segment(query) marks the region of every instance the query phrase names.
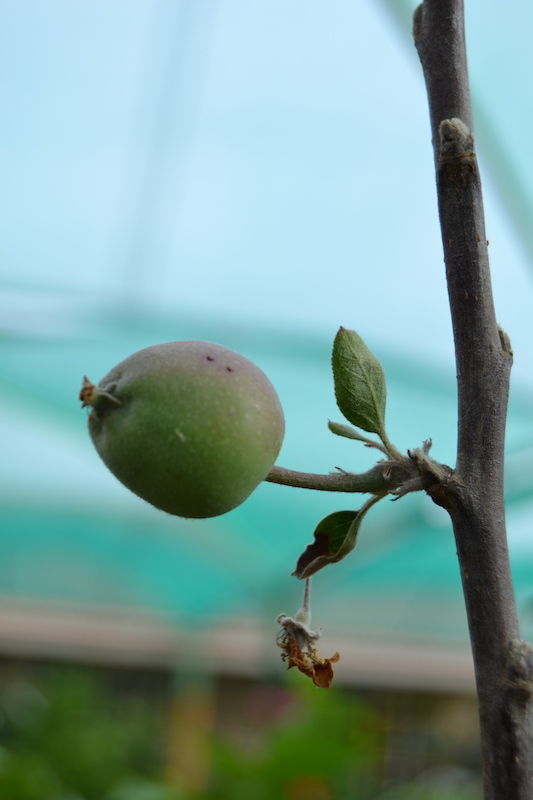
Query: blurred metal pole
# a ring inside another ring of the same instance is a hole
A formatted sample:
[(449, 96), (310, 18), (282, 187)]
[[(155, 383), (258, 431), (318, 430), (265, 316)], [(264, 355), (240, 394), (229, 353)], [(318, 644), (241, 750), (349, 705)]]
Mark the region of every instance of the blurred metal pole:
[(124, 282), (121, 292), (120, 304), (126, 313), (131, 313), (143, 306), (147, 288), (159, 272), (160, 263), (154, 264), (158, 223), (163, 219), (162, 204), (166, 189), (177, 205), (182, 186), (183, 177), (195, 132), (195, 127), (204, 76), (205, 66), (219, 0), (198, 3), (191, 0), (164, 0), (159, 4), (148, 55), (149, 65), (155, 63), (154, 77), (148, 79), (140, 98), (139, 119), (152, 116), (142, 162), (131, 164), (131, 172), (137, 177), (138, 187), (127, 237), (124, 264)]
[(198, 793), (207, 789), (211, 770), (211, 752), (215, 714), (215, 701), (213, 676), (205, 672), (185, 668), (176, 678), (176, 686), (168, 717), (168, 725), (165, 776), (167, 784), (187, 793)]

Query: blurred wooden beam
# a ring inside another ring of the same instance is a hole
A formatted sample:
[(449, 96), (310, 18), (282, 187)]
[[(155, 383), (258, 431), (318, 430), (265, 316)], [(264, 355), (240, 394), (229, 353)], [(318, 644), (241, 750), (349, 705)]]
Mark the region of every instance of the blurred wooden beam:
[[(0, 656), (76, 661), (113, 666), (157, 668), (179, 672), (180, 664), (189, 671), (196, 665), (199, 673), (254, 678), (284, 678), (285, 671), (276, 642), (277, 627), (269, 620), (240, 617), (202, 620), (202, 625), (181, 627), (168, 618), (143, 609), (75, 606), (5, 597), (0, 597)], [(319, 643), (319, 653), (327, 657), (337, 649), (342, 657), (335, 668), (336, 684), (354, 687), (473, 693), (474, 685), (471, 655), (467, 643), (451, 642), (445, 645), (438, 641), (373, 638), (363, 633), (354, 636), (328, 629)]]

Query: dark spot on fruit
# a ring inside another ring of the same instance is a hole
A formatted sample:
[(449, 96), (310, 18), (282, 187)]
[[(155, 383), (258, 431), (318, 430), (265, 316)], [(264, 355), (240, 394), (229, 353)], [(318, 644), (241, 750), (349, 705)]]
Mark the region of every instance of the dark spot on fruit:
[(215, 359), (211, 356), (209, 355), (205, 358), (209, 361), (214, 361)]
[(233, 372), (233, 369), (231, 367), (227, 366), (226, 369), (229, 372)]

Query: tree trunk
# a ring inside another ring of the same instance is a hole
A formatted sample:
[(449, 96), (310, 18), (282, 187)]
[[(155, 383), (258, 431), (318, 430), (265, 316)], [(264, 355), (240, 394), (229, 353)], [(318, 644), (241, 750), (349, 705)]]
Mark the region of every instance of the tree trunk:
[(458, 390), (458, 460), (453, 475), (443, 484), (436, 486), (429, 467), (425, 478), (433, 499), (448, 510), (453, 524), (465, 598), (475, 669), (480, 717), (485, 800), (533, 800), (533, 724), (532, 711), (533, 649), (520, 639), (508, 556), (503, 497), (503, 464), (506, 414), (512, 354), (508, 338), (497, 326), (492, 296), (480, 177), (474, 149), (465, 44), (463, 0), (425, 0), (414, 16), (414, 38), (422, 63), (428, 93), (436, 173), (439, 210), (456, 355)]

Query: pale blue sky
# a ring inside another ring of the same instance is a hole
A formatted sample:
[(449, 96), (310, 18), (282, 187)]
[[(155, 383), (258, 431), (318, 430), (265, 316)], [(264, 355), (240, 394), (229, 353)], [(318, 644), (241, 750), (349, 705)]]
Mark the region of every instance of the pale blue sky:
[[(178, 555), (196, 547), (200, 558), (221, 552), (226, 533), (239, 554), (256, 546), (255, 570), (270, 547), (277, 581), (284, 581), (320, 517), (346, 504), (346, 499), (263, 484), (244, 506), (219, 519), (190, 523), (164, 517), (127, 491), (102, 465), (89, 439), (77, 396), (83, 373), (96, 381), (132, 350), (170, 338), (206, 338), (243, 351), (267, 372), (279, 392), (287, 416), (287, 433), (279, 463), (295, 469), (323, 472), (335, 468), (364, 469), (375, 460), (371, 452), (327, 432), (326, 419), (338, 419), (329, 366), (330, 345), (340, 324), (357, 330), (386, 366), (390, 389), (387, 415), (390, 437), (403, 451), (432, 436), (435, 458), (453, 464), (456, 437), (453, 350), (437, 214), (428, 114), (421, 69), (402, 20), (415, 6), (411, 0), (104, 0), (83, 2), (21, 0), (4, 6), (0, 15), (0, 169), (3, 191), (0, 198), (0, 324), (7, 335), (0, 366), (1, 484), (5, 501), (48, 521), (54, 542), (55, 517), (75, 506), (79, 521), (92, 512), (119, 525), (104, 532), (105, 546), (124, 545), (123, 562), (131, 566), (130, 520), (139, 521), (151, 557), (161, 544), (161, 525)], [(533, 72), (530, 4), (522, 0), (509, 6), (466, 0), (470, 63), (498, 319), (512, 338), (515, 354), (514, 383), (529, 391), (516, 393), (508, 430), (508, 482), (515, 495), (531, 496), (533, 355), (533, 166), (528, 78)], [(58, 572), (42, 570), (50, 543), (33, 522), (32, 533), (42, 550), (32, 551), (33, 573), (27, 569), (26, 541), (15, 521), (3, 543), (9, 580), (27, 579), (31, 587), (76, 582), (76, 547), (84, 576), (87, 551), (67, 530), (58, 552)], [(521, 594), (530, 595), (531, 501), (510, 503), (509, 532), (514, 561), (523, 571)], [(378, 543), (396, 534), (388, 523), (390, 509), (401, 509), (396, 528), (410, 534), (415, 497), (377, 512)], [(406, 580), (404, 589), (422, 612), (431, 571), (421, 576), (423, 587)], [(433, 531), (444, 513), (428, 502), (419, 504)], [(146, 557), (141, 554), (125, 585), (137, 574), (143, 586)], [(108, 577), (101, 561), (94, 564), (95, 586)], [(393, 598), (398, 614), (410, 622), (412, 611)], [(273, 540), (256, 530), (258, 520), (274, 530)], [(197, 537), (173, 535), (180, 525)], [(392, 609), (379, 606), (389, 627)]]
[[(0, 147), (3, 174), (1, 287), (3, 322), (21, 327), (69, 326), (78, 305), (120, 304), (279, 325), (332, 336), (339, 324), (356, 329), (366, 338), (451, 364), (452, 346), (437, 219), (429, 128), (421, 71), (410, 42), (384, 2), (207, 0), (201, 3), (137, 0), (83, 4), (31, 0), (4, 7), (0, 38), (0, 88), (3, 108)], [(523, 26), (508, 20), (502, 7), (487, 14), (479, 0), (467, 4), (471, 68), (475, 93), (496, 131), (533, 181), (533, 160), (525, 147), (531, 103), (517, 91), (517, 75), (531, 57)], [(530, 349), (533, 282), (526, 252), (503, 207), (488, 167), (484, 172), (488, 230), (499, 319), (512, 337), (516, 355), (515, 380), (533, 386)], [(530, 14), (524, 2), (514, 10)]]

